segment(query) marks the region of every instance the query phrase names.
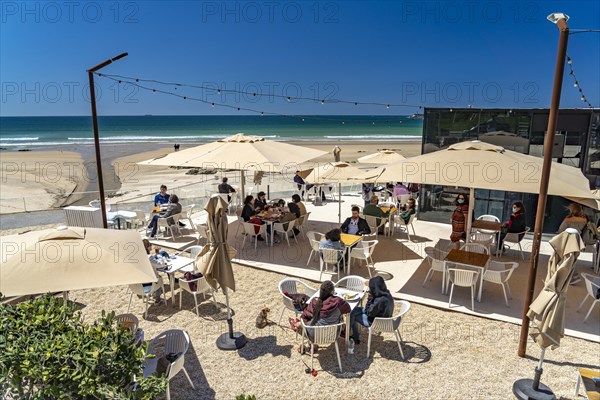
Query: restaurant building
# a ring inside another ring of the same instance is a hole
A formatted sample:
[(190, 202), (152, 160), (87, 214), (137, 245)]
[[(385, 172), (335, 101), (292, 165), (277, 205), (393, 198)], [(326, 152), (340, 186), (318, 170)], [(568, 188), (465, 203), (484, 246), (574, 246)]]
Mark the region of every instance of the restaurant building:
[[(455, 143), (468, 140), (479, 140), (498, 145), (510, 150), (543, 158), (544, 137), (547, 129), (549, 109), (489, 109), (425, 108), (424, 113), (422, 150), (423, 154), (446, 148)], [(590, 189), (600, 188), (600, 109), (561, 109), (559, 113), (556, 136), (553, 151), (553, 161), (580, 168), (590, 183)], [(527, 211), (528, 225), (533, 229), (538, 195), (536, 194), (477, 189), (475, 193), (475, 217), (486, 214), (498, 216), (503, 222), (509, 218), (512, 202), (522, 201)], [(419, 219), (436, 222), (449, 223), (454, 206), (453, 202), (459, 192), (468, 193), (466, 188), (424, 185), (420, 190)], [(571, 202), (563, 197), (548, 196), (543, 232), (551, 234), (556, 232), (562, 220), (566, 215), (565, 207)], [(600, 213), (587, 207), (585, 211), (597, 222), (600, 217)]]

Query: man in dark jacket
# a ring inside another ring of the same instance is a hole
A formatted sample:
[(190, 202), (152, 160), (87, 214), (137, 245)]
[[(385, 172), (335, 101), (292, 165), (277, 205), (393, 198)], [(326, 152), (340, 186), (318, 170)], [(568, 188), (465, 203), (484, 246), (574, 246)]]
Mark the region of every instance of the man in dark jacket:
[(157, 220), (160, 218), (168, 218), (167, 221), (169, 225), (173, 225), (175, 222), (172, 216), (178, 214), (182, 212), (182, 207), (180, 203), (177, 195), (171, 195), (171, 202), (166, 210), (158, 214), (155, 214), (148, 227), (153, 229), (152, 230), (150, 237), (153, 238), (155, 237), (157, 230)]
[(355, 205), (352, 209), (352, 217), (347, 218), (344, 222), (341, 227), (342, 232), (348, 234), (359, 235), (368, 234), (372, 232), (366, 220), (359, 217), (360, 209)]
[(387, 288), (384, 279), (378, 275), (369, 280), (369, 288), (370, 292), (368, 298), (367, 303), (365, 307), (357, 307), (351, 312), (350, 319), (353, 339), (356, 345), (360, 343), (359, 334), (359, 328), (358, 323), (368, 328), (373, 323), (374, 319), (378, 317), (387, 318), (392, 317), (394, 308), (393, 298)]

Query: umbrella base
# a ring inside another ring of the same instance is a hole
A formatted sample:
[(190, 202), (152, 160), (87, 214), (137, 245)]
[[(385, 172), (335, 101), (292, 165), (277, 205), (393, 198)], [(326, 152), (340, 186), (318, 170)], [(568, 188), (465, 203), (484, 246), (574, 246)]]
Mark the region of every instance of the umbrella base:
[(245, 346), (247, 342), (245, 335), (239, 332), (233, 332), (233, 339), (228, 332), (226, 332), (219, 336), (216, 342), (217, 347), (222, 350), (236, 350), (241, 348)]
[(540, 382), (537, 391), (533, 387), (534, 380), (530, 379), (521, 379), (514, 382), (513, 387), (513, 393), (517, 399), (528, 400), (555, 400), (556, 397), (550, 388)]

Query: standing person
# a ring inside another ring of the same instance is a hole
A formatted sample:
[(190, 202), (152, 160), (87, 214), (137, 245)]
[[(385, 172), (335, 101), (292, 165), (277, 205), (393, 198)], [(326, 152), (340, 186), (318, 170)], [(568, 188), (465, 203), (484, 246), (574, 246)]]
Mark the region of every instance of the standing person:
[(378, 275), (369, 280), (369, 290), (368, 299), (365, 307), (357, 307), (351, 312), (350, 319), (350, 323), (352, 331), (352, 338), (355, 344), (360, 344), (360, 336), (358, 324), (362, 325), (367, 328), (371, 326), (375, 318), (388, 318), (392, 317), (394, 309), (394, 303), (393, 298), (386, 286), (384, 279)]
[(367, 222), (364, 218), (360, 218), (359, 215), (360, 209), (356, 206), (351, 208), (352, 216), (346, 219), (341, 227), (341, 231), (348, 234), (357, 235), (370, 234), (371, 232), (370, 228)]
[(222, 178), (222, 183), (218, 185), (218, 192), (221, 194), (227, 194), (228, 202), (231, 202), (231, 198), (230, 193), (235, 193), (236, 191), (232, 186), (228, 184), (228, 180), (227, 176)]
[(334, 157), (334, 161), (336, 162), (340, 162), (341, 158), (341, 153), (342, 149), (338, 146), (336, 145), (333, 150), (332, 152)]
[[(508, 248), (503, 246), (503, 242), (508, 232), (509, 233), (520, 233), (525, 231), (526, 227), (526, 223), (525, 210), (524, 206), (522, 202), (517, 201), (512, 204), (512, 212), (508, 221), (502, 224), (502, 230), (498, 237), (499, 244), (498, 245), (503, 254)], [(519, 241), (523, 238), (524, 234), (518, 236)]]
[(160, 186), (160, 192), (155, 195), (153, 205), (153, 211), (155, 212), (159, 212), (160, 210), (160, 205), (168, 203), (170, 198), (170, 194), (167, 193), (167, 186), (163, 184), (163, 185)]
[(468, 215), (469, 201), (467, 196), (463, 194), (459, 194), (455, 201), (456, 208), (453, 213), (451, 217), (452, 232), (450, 238), (451, 241), (455, 244), (455, 248), (458, 249), (460, 245), (460, 240), (466, 240), (466, 226)]
[(410, 194), (409, 189), (401, 182), (397, 182), (395, 186), (394, 187), (393, 194), (396, 201), (400, 201), (400, 196)]
[(154, 215), (148, 227), (153, 229), (152, 230), (150, 237), (153, 238), (155, 237), (157, 230), (157, 222), (158, 218), (168, 218), (167, 221), (169, 225), (173, 225), (174, 223), (173, 215), (181, 213), (182, 209), (181, 203), (179, 205), (179, 200), (177, 195), (172, 195), (170, 198), (170, 202), (168, 207), (166, 210)]

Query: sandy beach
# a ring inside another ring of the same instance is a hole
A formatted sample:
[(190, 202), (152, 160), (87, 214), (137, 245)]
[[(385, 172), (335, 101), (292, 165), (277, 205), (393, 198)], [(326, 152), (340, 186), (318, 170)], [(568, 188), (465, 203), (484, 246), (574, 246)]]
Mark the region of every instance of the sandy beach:
[[(4, 189), (0, 191), (0, 214), (50, 209), (62, 206), (71, 193), (85, 191), (87, 187), (88, 176), (81, 153), (73, 151), (37, 151), (33, 152), (2, 152), (0, 156), (1, 163), (1, 181)], [(70, 201), (76, 201), (77, 197), (71, 196)]]

